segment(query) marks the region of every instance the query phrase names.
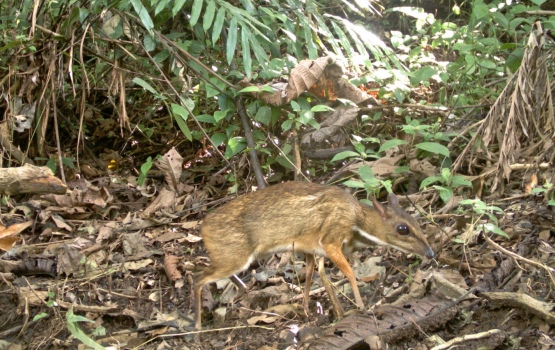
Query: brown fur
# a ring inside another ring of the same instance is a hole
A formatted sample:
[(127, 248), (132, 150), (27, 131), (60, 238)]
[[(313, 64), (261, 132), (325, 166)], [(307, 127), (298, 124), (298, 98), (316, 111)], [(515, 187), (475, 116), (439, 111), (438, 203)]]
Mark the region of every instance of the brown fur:
[[(327, 256), (338, 266), (351, 283), (356, 302), (359, 308), (364, 307), (356, 282), (355, 275), (344, 254), (359, 246), (368, 245), (373, 242), (398, 248), (403, 251), (433, 257), (433, 252), (417, 221), (400, 208), (394, 195), (389, 197), (390, 206), (384, 207), (375, 200), (373, 208), (362, 204), (346, 191), (334, 186), (326, 186), (303, 182), (287, 182), (242, 196), (207, 215), (202, 225), (201, 234), (212, 264), (196, 275), (194, 289), (196, 316), (195, 327), (200, 330), (201, 326), (201, 290), (203, 285), (235, 274), (247, 268), (254, 259), (281, 251), (297, 251), (307, 253), (307, 266), (310, 270), (307, 277), (304, 304), (308, 305), (308, 293), (310, 286), (314, 261), (312, 254)], [(411, 232), (397, 232), (399, 225), (406, 225)]]

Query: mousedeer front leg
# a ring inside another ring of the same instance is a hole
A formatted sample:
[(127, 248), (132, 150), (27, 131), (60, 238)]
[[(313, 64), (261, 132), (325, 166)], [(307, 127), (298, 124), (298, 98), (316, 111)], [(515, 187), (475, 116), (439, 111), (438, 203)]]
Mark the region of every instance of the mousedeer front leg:
[(347, 260), (343, 254), (341, 245), (337, 245), (337, 243), (325, 243), (321, 242), (322, 247), (327, 255), (339, 268), (347, 278), (350, 283), (352, 287), (356, 303), (359, 309), (363, 310), (365, 306), (360, 295), (356, 280), (355, 274)]

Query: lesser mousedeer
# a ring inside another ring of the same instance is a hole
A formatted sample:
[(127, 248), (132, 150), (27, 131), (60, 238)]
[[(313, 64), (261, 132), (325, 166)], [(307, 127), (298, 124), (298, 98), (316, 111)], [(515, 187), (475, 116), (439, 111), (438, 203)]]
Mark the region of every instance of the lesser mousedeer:
[(308, 305), (309, 292), (314, 264), (313, 254), (329, 257), (339, 268), (351, 284), (357, 305), (360, 309), (364, 308), (354, 273), (345, 257), (352, 249), (374, 243), (391, 246), (405, 252), (415, 253), (432, 259), (435, 255), (417, 221), (401, 208), (395, 195), (390, 194), (388, 198), (389, 206), (385, 207), (373, 199), (373, 207), (363, 204), (346, 191), (336, 186), (326, 186), (304, 182), (287, 182), (242, 196), (210, 213), (202, 223), (201, 234), (212, 264), (195, 276), (194, 294), (196, 314), (195, 325), (197, 329), (201, 330), (201, 289), (207, 283), (233, 275), (247, 268), (255, 259), (278, 252), (295, 251), (306, 253), (308, 271), (304, 295), (304, 305)]

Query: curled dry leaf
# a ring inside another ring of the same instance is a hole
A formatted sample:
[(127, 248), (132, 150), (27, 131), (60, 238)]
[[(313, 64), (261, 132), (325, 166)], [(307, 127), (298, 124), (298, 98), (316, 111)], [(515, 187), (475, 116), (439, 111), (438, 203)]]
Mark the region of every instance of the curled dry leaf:
[(33, 224), (33, 220), (14, 224), (8, 227), (0, 225), (0, 249), (6, 251), (12, 248), (15, 243), (20, 240), (18, 234)]
[(178, 264), (181, 259), (179, 257), (171, 255), (166, 255), (164, 258), (164, 266), (166, 274), (170, 280), (174, 282), (181, 279), (183, 277), (181, 273), (178, 269)]
[(179, 187), (180, 179), (183, 168), (183, 159), (173, 146), (161, 159), (155, 161), (155, 165), (163, 172), (165, 180), (171, 190), (178, 193)]

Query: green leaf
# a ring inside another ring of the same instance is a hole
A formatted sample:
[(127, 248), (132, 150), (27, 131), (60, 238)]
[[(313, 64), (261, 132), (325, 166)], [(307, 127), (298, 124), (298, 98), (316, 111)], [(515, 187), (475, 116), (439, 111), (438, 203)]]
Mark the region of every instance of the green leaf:
[(142, 4), (141, 0), (131, 0), (131, 3), (139, 17), (144, 27), (149, 31), (151, 31), (154, 27), (153, 22), (149, 14), (147, 9)]
[(378, 151), (378, 153), (380, 153), (387, 150), (398, 146), (401, 145), (407, 144), (407, 142), (403, 140), (397, 139), (393, 139), (385, 142), (384, 143), (380, 148)]
[(441, 182), (441, 184), (444, 180), (442, 176), (430, 176), (432, 177), (427, 177), (427, 178), (423, 180), (420, 186), (420, 190), (421, 190), (427, 187), (432, 184), (437, 182)]
[(451, 184), (449, 184), (453, 187), (457, 187), (462, 186), (472, 187), (472, 182), (468, 180), (467, 180), (462, 176), (458, 175), (451, 177)]
[(353, 180), (349, 180), (342, 183), (346, 186), (352, 188), (363, 188), (365, 187), (365, 183), (360, 181)]
[(237, 18), (233, 17), (230, 22), (226, 46), (226, 59), (228, 64), (231, 64), (233, 59), (235, 55), (235, 51), (237, 44)]
[(267, 106), (263, 106), (258, 109), (258, 110), (255, 115), (254, 119), (259, 122), (265, 125), (270, 125), (271, 121), (272, 113), (272, 109)]
[(222, 6), (218, 11), (212, 30), (212, 44), (215, 45), (219, 38), (220, 37), (225, 19), (225, 14), (226, 14), (225, 10)]
[(244, 68), (246, 77), (250, 80), (252, 76), (252, 59), (250, 49), (250, 45), (249, 41), (252, 35), (252, 34), (245, 25), (241, 31), (242, 54)]
[(240, 152), (246, 148), (246, 143), (244, 137), (233, 137), (228, 141), (228, 145), (231, 150), (232, 150), (233, 154), (234, 155)]
[(216, 122), (214, 116), (206, 114), (201, 114), (203, 115), (197, 115), (195, 118), (198, 120), (196, 121), (207, 123), (215, 124)]
[(262, 90), (257, 86), (249, 86), (240, 90), (239, 93), (255, 92), (259, 92)]
[(439, 192), (440, 198), (444, 201), (442, 202), (446, 203), (452, 198), (453, 194), (453, 193), (452, 189), (447, 187), (439, 186), (438, 187), (437, 185), (433, 187), (436, 188)]
[(40, 320), (40, 319), (48, 317), (49, 315), (50, 314), (46, 313), (42, 312), (44, 313), (40, 313), (34, 316), (32, 320), (33, 322), (36, 321)]
[(216, 122), (217, 123), (225, 118), (227, 114), (223, 111), (217, 110), (219, 111), (215, 111), (214, 116), (214, 118)]
[(216, 133), (211, 136), (211, 138), (212, 142), (217, 146), (219, 146), (224, 143), (227, 139), (227, 136), (223, 133)]
[(281, 156), (278, 156), (274, 159), (278, 162), (277, 163), (288, 169), (293, 169), (293, 167), (292, 160), (285, 156), (279, 155)]
[(191, 11), (190, 19), (189, 22), (191, 27), (194, 27), (198, 21), (201, 11), (203, 7), (203, 0), (194, 0)]
[(446, 147), (440, 144), (433, 142), (424, 142), (422, 143), (416, 144), (415, 147), (435, 154), (440, 154), (446, 157), (449, 157), (449, 149)]
[(536, 187), (532, 189), (531, 194), (535, 194), (542, 193), (547, 191), (548, 190), (542, 187)]
[(137, 182), (139, 186), (143, 185), (143, 184), (147, 177), (147, 175), (152, 166), (153, 166), (152, 157), (148, 157), (145, 163), (142, 164), (140, 169), (140, 173), (138, 178), (138, 182)]
[(366, 182), (370, 181), (375, 178), (372, 170), (368, 165), (361, 165), (363, 166), (359, 167), (358, 172), (362, 180)]
[(311, 108), (311, 112), (323, 112), (334, 111), (334, 109), (328, 106), (324, 105), (316, 105)]
[(287, 131), (292, 127), (293, 121), (294, 120), (289, 119), (285, 121), (284, 121), (281, 126), (283, 131)]
[(175, 0), (174, 4), (172, 8), (172, 16), (175, 17), (179, 11), (183, 8), (184, 5), (187, 0)]
[(337, 154), (332, 158), (331, 162), (333, 162), (347, 158), (352, 157), (359, 157), (360, 155), (359, 153), (352, 151), (344, 151)]
[(207, 5), (203, 18), (203, 29), (206, 33), (211, 26), (215, 16), (215, 2), (211, 0), (207, 0)]
[(183, 106), (175, 104), (172, 103), (171, 106), (172, 112), (176, 115), (175, 119), (180, 129), (185, 136), (189, 141), (192, 141), (192, 136), (191, 132), (186, 123), (187, 118), (188, 120), (189, 112)]
[(477, 225), (477, 228), (484, 230), (486, 232), (491, 232), (504, 237), (508, 239), (510, 239), (510, 237), (496, 225), (491, 223), (485, 223), (487, 224), (483, 224)]
[(146, 90), (157, 96), (159, 95), (157, 91), (145, 81), (140, 78), (137, 77), (132, 80), (135, 84), (136, 84), (142, 87)]
[(104, 347), (97, 343), (86, 334), (83, 331), (78, 325), (77, 322), (85, 322), (94, 323), (94, 321), (88, 319), (82, 316), (76, 315), (74, 314), (71, 308), (66, 314), (66, 320), (67, 328), (73, 336), (87, 346), (97, 350), (104, 350)]

